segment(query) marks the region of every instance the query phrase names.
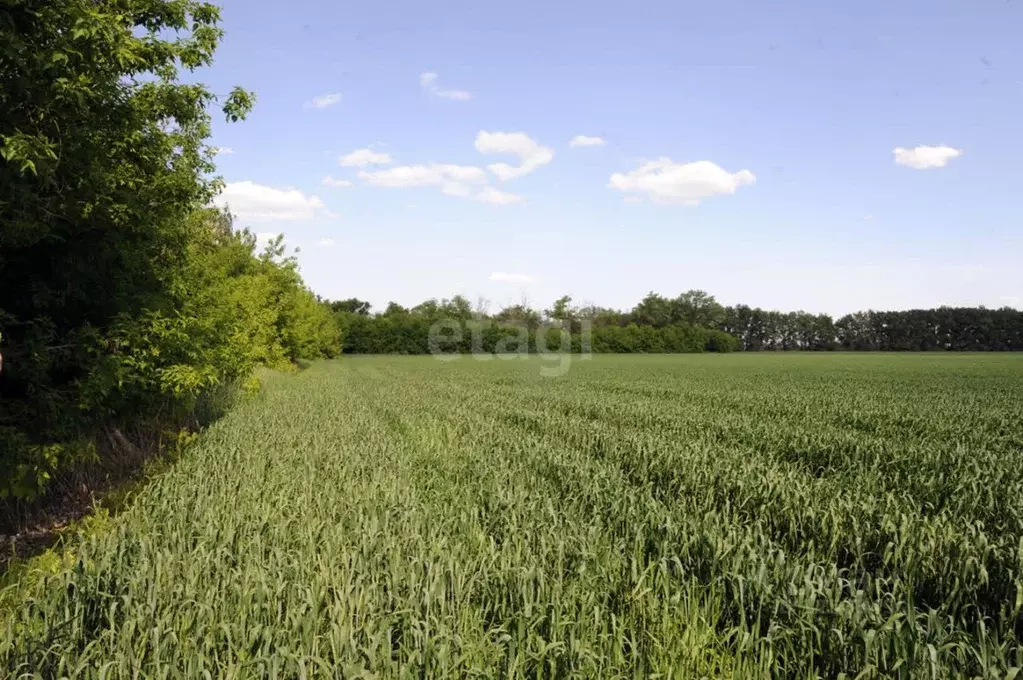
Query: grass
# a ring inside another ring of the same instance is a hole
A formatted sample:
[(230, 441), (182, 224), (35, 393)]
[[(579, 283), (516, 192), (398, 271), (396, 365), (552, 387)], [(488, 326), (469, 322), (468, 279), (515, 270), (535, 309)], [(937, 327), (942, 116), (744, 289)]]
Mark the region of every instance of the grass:
[(1015, 677), (1023, 661), (1023, 357), (1014, 355), (749, 355), (575, 357), (564, 377), (542, 377), (544, 361), (363, 357), (315, 364), (296, 376), (268, 376), (264, 392), (213, 425), (181, 461), (142, 490), (129, 509), (65, 545), (64, 553), (4, 589), (0, 614), (0, 672), (77, 677), (268, 677), (418, 678), (423, 677)]

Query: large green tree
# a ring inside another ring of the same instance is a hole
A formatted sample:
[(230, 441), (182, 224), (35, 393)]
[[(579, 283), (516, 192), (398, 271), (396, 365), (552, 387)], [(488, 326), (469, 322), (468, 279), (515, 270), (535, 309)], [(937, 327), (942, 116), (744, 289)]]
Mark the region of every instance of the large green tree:
[(123, 377), (109, 372), (110, 358), (123, 350), (118, 339), (157, 332), (158, 324), (144, 324), (155, 314), (170, 320), (178, 308), (194, 222), (189, 214), (208, 203), (218, 190), (209, 146), (210, 108), (218, 105), (230, 121), (245, 116), (253, 97), (239, 88), (220, 97), (202, 85), (182, 82), (178, 74), (209, 64), (221, 35), (216, 6), (192, 0), (4, 0), (0, 21), (0, 329), (4, 361), (0, 381), (0, 474), (30, 485), (41, 481), (28, 478), (41, 459), (50, 463), (67, 451), (59, 444), (83, 436), (96, 418), (109, 417), (102, 394), (116, 388)]

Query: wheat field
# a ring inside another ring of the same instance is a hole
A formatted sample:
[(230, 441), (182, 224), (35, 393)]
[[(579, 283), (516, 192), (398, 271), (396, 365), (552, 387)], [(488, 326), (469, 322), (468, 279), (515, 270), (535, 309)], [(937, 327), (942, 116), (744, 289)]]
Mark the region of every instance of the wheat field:
[(1023, 357), (1015, 355), (752, 355), (574, 357), (561, 376), (546, 376), (556, 359), (361, 357), (314, 364), (297, 375), (266, 374), (264, 392), (236, 407), (101, 529), (68, 541), (0, 593), (0, 673), (41, 677), (324, 677), (369, 678), (1015, 677), (1023, 663)]

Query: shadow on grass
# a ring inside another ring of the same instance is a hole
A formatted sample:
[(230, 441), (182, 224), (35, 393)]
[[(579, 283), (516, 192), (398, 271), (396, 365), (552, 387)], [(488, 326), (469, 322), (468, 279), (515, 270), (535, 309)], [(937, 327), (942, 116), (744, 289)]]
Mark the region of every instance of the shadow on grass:
[(17, 571), (17, 566), (55, 546), (63, 537), (76, 535), (90, 516), (101, 513), (109, 517), (129, 506), (132, 498), (151, 480), (179, 458), (202, 430), (226, 414), (245, 393), (254, 391), (250, 383), (223, 386), (202, 396), (191, 413), (174, 419), (157, 418), (131, 423), (109, 423), (93, 435), (97, 455), (93, 461), (85, 462), (55, 474), (45, 494), (35, 500), (15, 499), (0, 499), (0, 579), (9, 580), (7, 571)]

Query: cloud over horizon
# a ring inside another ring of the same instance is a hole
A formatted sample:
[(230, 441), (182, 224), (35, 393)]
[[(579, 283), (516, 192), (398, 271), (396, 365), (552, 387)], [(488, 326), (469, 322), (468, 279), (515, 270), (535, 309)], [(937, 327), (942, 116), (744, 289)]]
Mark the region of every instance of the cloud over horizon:
[(338, 92), (316, 96), (316, 97), (306, 103), (306, 108), (319, 109), (324, 109), (338, 104), (342, 99), (342, 93)]
[(701, 200), (714, 196), (734, 194), (741, 186), (754, 184), (756, 179), (753, 173), (745, 169), (731, 174), (711, 161), (699, 161), (688, 163), (677, 163), (666, 157), (647, 162), (631, 172), (611, 174), (608, 186), (619, 191), (642, 194), (658, 203), (697, 206)]
[(420, 74), (419, 79), (421, 88), (434, 97), (456, 101), (468, 101), (473, 98), (470, 92), (464, 90), (450, 89), (443, 89), (438, 85), (439, 75), (434, 72), (425, 72)]
[(338, 162), (342, 167), (357, 167), (362, 168), (371, 165), (386, 165), (392, 162), (391, 156), (387, 153), (375, 151), (369, 147), (355, 150), (341, 157)]
[(582, 135), (577, 135), (569, 141), (569, 146), (574, 148), (579, 147), (601, 146), (606, 144), (606, 141), (600, 137), (594, 137)]
[(321, 199), (314, 195), (307, 196), (302, 191), (295, 189), (280, 189), (255, 183), (250, 181), (226, 183), (222, 192), (213, 201), (214, 205), (227, 208), (241, 219), (256, 220), (291, 221), (301, 221), (313, 219), (321, 214), (331, 216)]
[(517, 167), (504, 163), (489, 164), (487, 168), (500, 179), (505, 181), (526, 175), (539, 167), (550, 163), (554, 156), (553, 150), (538, 143), (523, 132), (491, 132), (483, 130), (478, 133), (474, 147), (482, 154), (504, 154), (518, 156), (520, 163)]
[(918, 146), (911, 149), (897, 146), (893, 151), (894, 160), (896, 164), (918, 169), (942, 168), (946, 166), (949, 161), (962, 155), (962, 151), (952, 147), (942, 145), (938, 146)]

